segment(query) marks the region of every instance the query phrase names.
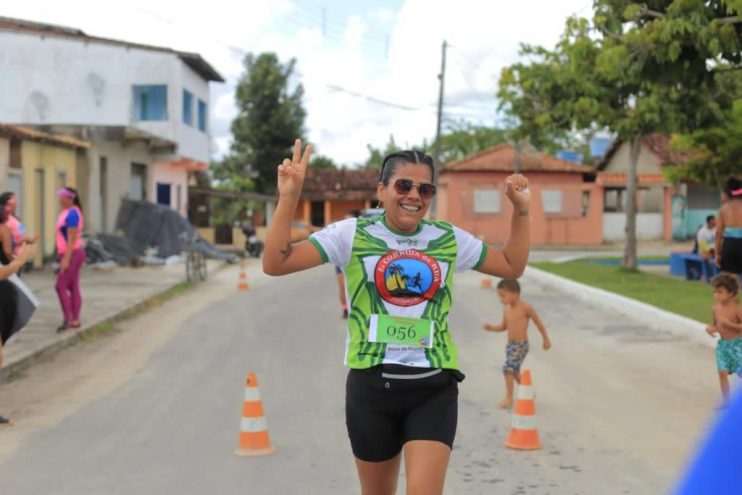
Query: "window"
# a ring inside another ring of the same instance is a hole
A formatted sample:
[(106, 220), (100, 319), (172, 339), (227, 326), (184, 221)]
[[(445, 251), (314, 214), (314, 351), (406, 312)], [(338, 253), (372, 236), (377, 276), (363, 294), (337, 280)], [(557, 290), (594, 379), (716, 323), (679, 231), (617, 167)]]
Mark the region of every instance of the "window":
[(561, 190), (542, 190), (541, 193), (544, 211), (546, 213), (561, 213), (563, 208), (563, 196)]
[(474, 213), (500, 213), (500, 194), (499, 190), (493, 189), (476, 189), (474, 192)]
[(198, 102), (198, 129), (201, 131), (206, 132), (207, 128), (207, 104), (203, 101), (199, 99)]
[(167, 120), (167, 85), (133, 85), (134, 120), (141, 121), (163, 121)]
[(605, 189), (604, 196), (604, 212), (623, 212), (625, 208), (626, 202), (626, 195), (624, 194), (622, 189)]
[(183, 90), (183, 123), (193, 126), (193, 96), (188, 90)]

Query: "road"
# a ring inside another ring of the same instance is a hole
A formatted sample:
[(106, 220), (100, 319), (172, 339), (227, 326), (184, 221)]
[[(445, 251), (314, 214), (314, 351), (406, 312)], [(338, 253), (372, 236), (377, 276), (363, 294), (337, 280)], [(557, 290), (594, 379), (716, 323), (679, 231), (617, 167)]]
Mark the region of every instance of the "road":
[[(254, 265), (249, 272), (250, 292), (236, 292), (237, 272), (225, 269), (202, 286), (117, 326), (116, 332), (63, 351), (52, 360), (35, 365), (20, 378), (0, 386), (0, 413), (15, 419), (15, 427), (0, 430), (0, 488), (4, 494), (281, 494), (340, 494), (359, 493), (344, 424), (344, 334), (332, 268), (325, 267), (279, 280), (263, 276)], [(481, 289), (479, 273), (459, 275), (452, 321), (467, 378), (461, 386), (459, 429), (447, 479), (446, 494), (657, 494), (669, 491), (713, 416), (718, 397), (713, 351), (668, 334), (658, 333), (617, 315), (574, 303), (567, 294), (546, 292), (532, 281), (524, 280), (524, 296), (540, 313), (551, 333), (554, 347), (548, 352), (541, 350), (538, 333), (532, 329), (532, 350), (526, 362), (532, 370), (543, 450), (519, 453), (502, 447), (511, 422), (509, 413), (495, 408), (504, 388), (500, 372), (504, 356), (504, 336), (481, 331), (483, 320), (499, 320), (502, 311), (493, 289)], [(234, 456), (246, 372), (257, 371), (271, 436), (278, 452), (267, 457), (249, 458)]]

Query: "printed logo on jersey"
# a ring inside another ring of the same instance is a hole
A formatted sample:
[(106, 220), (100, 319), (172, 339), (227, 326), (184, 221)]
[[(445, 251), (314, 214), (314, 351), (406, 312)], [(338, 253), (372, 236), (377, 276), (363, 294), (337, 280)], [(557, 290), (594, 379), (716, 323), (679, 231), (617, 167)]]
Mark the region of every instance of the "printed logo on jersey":
[(385, 301), (398, 306), (412, 306), (433, 298), (441, 283), (441, 270), (437, 260), (415, 249), (401, 251), (391, 251), (380, 258), (376, 265), (374, 281), (378, 292)]

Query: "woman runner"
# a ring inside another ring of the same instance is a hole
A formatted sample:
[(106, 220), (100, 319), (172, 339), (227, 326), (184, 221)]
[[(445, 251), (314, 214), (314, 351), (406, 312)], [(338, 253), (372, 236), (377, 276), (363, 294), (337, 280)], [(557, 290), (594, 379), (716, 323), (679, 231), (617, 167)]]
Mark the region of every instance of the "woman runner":
[(458, 383), (465, 377), (459, 370), (457, 352), (447, 322), (453, 295), (453, 272), (471, 269), (499, 277), (516, 278), (523, 273), (529, 254), (529, 203), (528, 180), (520, 175), (512, 175), (505, 180), (505, 193), (513, 207), (510, 239), (501, 252), (447, 222), (423, 220), (436, 192), (432, 157), (416, 151), (401, 151), (385, 157), (376, 194), (386, 210), (382, 216), (341, 220), (312, 235), (309, 240), (291, 244), (290, 225), (295, 213), (311, 152), (311, 144), (301, 153), (301, 140), (296, 140), (292, 159), (286, 159), (278, 167), (279, 201), (267, 237), (262, 269), (269, 275), (283, 275), (307, 269), (329, 262), (341, 268), (345, 276), (350, 307), (345, 364), (350, 368), (346, 384), (346, 422), (363, 495), (395, 495), (402, 455), (404, 451), (407, 495), (441, 495), (457, 424)]

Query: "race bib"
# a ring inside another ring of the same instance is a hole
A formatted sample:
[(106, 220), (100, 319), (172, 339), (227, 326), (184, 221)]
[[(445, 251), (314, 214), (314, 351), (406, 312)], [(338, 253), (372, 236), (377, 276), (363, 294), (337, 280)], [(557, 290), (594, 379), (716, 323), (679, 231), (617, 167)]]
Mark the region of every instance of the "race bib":
[(369, 342), (373, 342), (391, 344), (405, 346), (413, 346), (429, 348), (433, 348), (434, 326), (434, 321), (432, 320), (403, 317), (379, 314), (374, 314), (370, 316), (369, 333)]

